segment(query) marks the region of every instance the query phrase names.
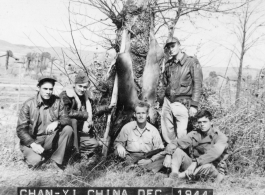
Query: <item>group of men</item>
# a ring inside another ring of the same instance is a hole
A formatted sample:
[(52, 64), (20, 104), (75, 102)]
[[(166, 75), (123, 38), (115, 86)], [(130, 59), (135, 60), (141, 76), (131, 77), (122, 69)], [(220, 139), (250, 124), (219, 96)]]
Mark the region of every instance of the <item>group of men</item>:
[[(226, 135), (212, 125), (212, 116), (210, 112), (206, 110), (197, 111), (202, 91), (202, 83), (203, 79), (201, 67), (197, 59), (186, 55), (180, 48), (180, 43), (178, 39), (174, 37), (168, 39), (164, 48), (168, 58), (163, 69), (163, 82), (166, 88), (161, 117), (161, 125), (162, 133), (160, 134), (156, 127), (147, 122), (148, 117), (149, 105), (145, 102), (140, 101), (136, 104), (134, 113), (135, 121), (131, 121), (122, 128), (114, 143), (115, 154), (124, 159), (129, 164), (136, 164), (152, 171), (157, 172), (164, 167), (172, 170), (166, 182), (173, 182), (179, 178), (195, 179), (213, 177), (220, 181), (225, 173), (224, 158), (228, 145)], [(80, 154), (82, 158), (90, 160), (99, 144), (95, 136), (91, 130), (92, 120), (92, 110), (91, 105), (87, 99), (86, 92), (89, 85), (88, 77), (84, 73), (80, 72), (76, 76), (73, 88), (69, 88), (62, 92), (58, 97), (52, 94), (56, 80), (52, 77), (41, 77), (38, 82), (39, 91), (36, 96), (31, 98), (24, 103), (19, 114), (17, 129), (17, 134), (20, 139), (21, 150), (28, 165), (34, 167), (38, 167), (49, 158), (58, 168), (64, 169), (66, 160), (73, 151), (73, 145), (75, 149), (75, 153)], [(187, 130), (188, 121), (190, 116), (197, 117), (198, 128), (188, 133)]]

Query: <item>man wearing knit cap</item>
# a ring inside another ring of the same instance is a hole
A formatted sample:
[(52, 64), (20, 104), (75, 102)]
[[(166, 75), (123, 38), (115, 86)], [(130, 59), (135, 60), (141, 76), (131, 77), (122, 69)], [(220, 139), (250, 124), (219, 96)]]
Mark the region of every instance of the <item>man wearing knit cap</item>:
[(40, 166), (46, 160), (50, 158), (55, 167), (59, 170), (64, 168), (65, 157), (72, 146), (73, 130), (71, 126), (71, 121), (65, 112), (64, 105), (58, 97), (52, 94), (56, 79), (49, 76), (43, 76), (39, 78), (38, 83), (39, 92), (33, 97), (27, 100), (23, 105), (20, 111), (16, 132), (20, 140), (20, 148), (25, 158), (25, 160), (29, 166), (35, 168)]
[(60, 94), (60, 97), (63, 101), (69, 117), (72, 121), (72, 125), (75, 133), (74, 144), (77, 154), (81, 154), (84, 159), (89, 159), (94, 153), (94, 151), (97, 147), (99, 145), (97, 140), (96, 140), (93, 132), (90, 128), (92, 124), (92, 110), (91, 105), (86, 95), (87, 90), (89, 85), (89, 79), (86, 73), (81, 71), (76, 75), (75, 82), (73, 88), (67, 89)]
[[(173, 141), (186, 135), (187, 131), (188, 120), (189, 116), (194, 116), (197, 112), (198, 105), (201, 97), (202, 89), (202, 83), (203, 79), (202, 70), (198, 60), (194, 57), (189, 57), (186, 53), (182, 52), (180, 48), (180, 44), (179, 40), (175, 37), (171, 37), (167, 39), (164, 49), (168, 57), (162, 74), (163, 78), (163, 82), (166, 88), (165, 93), (164, 101), (162, 109), (161, 122), (162, 134), (165, 141), (169, 144)], [(164, 166), (169, 167), (171, 166), (171, 156), (167, 155), (164, 162)]]

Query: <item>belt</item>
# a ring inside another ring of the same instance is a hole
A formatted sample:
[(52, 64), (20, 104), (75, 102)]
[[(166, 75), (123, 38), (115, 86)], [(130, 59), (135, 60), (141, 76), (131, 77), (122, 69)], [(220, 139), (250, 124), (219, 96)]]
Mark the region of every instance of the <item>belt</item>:
[(168, 98), (171, 103), (176, 102), (178, 102), (182, 104), (188, 109), (190, 108), (191, 102), (191, 97), (189, 96), (180, 96), (176, 97), (168, 97)]

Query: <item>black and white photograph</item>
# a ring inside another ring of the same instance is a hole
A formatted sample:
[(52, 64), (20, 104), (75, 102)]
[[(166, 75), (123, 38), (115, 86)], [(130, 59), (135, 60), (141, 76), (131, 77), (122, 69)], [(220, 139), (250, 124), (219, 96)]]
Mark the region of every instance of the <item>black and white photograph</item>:
[(265, 195), (265, 0), (0, 0), (0, 195), (250, 195)]

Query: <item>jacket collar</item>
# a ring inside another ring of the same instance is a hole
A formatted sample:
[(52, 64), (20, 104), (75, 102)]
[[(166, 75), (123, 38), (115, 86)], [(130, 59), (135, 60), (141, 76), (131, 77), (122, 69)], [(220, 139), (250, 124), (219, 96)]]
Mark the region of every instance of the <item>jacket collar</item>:
[(174, 57), (169, 59), (167, 62), (170, 62), (172, 65), (174, 61), (177, 65), (178, 61), (182, 67), (184, 65), (186, 61), (188, 56), (187, 55), (184, 51), (183, 54), (183, 55), (181, 59), (177, 59), (175, 55)]
[[(45, 105), (42, 98), (41, 97), (40, 93), (38, 92), (36, 96), (35, 97), (36, 107), (40, 108), (42, 105)], [(48, 102), (48, 105), (46, 106), (51, 107), (52, 103), (54, 98), (53, 95), (52, 95)]]
[[(211, 142), (213, 138), (215, 132), (216, 132), (214, 127), (212, 125), (211, 129), (207, 132), (206, 138), (205, 136), (201, 141), (201, 143), (204, 143)], [(200, 133), (203, 134), (203, 132)]]

